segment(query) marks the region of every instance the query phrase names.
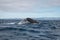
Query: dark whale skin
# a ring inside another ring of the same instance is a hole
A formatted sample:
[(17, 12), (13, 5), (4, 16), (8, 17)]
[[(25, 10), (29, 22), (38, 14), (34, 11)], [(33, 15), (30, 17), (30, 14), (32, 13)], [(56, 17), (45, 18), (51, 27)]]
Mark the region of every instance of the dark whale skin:
[(31, 23), (40, 23), (38, 22), (37, 21), (30, 18), (26, 18), (27, 21)]

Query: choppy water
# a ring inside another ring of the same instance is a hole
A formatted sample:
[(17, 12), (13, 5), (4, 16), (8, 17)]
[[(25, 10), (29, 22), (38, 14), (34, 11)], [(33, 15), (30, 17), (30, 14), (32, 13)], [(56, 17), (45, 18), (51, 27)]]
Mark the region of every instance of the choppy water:
[(0, 23), (0, 40), (60, 40), (60, 20), (41, 20), (38, 22), (42, 22), (39, 24), (24, 24), (20, 25), (10, 24), (6, 24)]

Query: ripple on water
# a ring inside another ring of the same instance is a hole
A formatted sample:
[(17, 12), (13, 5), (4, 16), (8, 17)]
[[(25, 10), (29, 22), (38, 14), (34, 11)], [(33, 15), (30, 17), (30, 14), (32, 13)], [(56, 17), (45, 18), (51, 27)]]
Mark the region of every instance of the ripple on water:
[[(42, 23), (41, 24), (23, 24), (23, 25), (13, 25), (13, 26), (11, 25), (12, 27), (5, 27), (5, 28), (0, 28), (0, 40), (57, 40), (57, 38), (59, 38), (60, 37), (60, 34), (59, 34), (60, 31), (59, 31), (60, 29), (59, 30), (56, 30), (57, 29), (57, 24), (59, 27), (58, 22), (54, 22), (54, 21), (42, 21)], [(9, 24), (8, 26), (10, 26)], [(7, 24), (5, 25), (6, 26)], [(58, 31), (56, 32), (56, 31)], [(59, 21), (60, 22), (60, 21)], [(16, 28), (15, 27), (16, 27)], [(54, 30), (54, 31), (53, 30)], [(56, 34), (55, 34), (56, 33)], [(60, 39), (59, 40), (60, 40)]]
[(28, 30), (28, 32), (36, 33), (40, 33), (40, 31), (32, 30)]

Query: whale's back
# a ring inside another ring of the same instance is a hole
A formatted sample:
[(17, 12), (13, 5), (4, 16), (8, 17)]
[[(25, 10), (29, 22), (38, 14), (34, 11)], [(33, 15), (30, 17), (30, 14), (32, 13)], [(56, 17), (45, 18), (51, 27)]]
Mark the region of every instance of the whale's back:
[(40, 23), (38, 22), (37, 21), (30, 18), (26, 18), (28, 22), (29, 21), (31, 23)]

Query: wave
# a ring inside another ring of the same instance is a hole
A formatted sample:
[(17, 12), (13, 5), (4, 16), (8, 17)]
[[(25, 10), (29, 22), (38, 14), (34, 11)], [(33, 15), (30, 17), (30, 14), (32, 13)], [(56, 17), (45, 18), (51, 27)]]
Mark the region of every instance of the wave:
[[(29, 38), (29, 40), (31, 39), (34, 40), (39, 40), (37, 39), (44, 40), (58, 40), (56, 39), (60, 37), (60, 30), (59, 32), (60, 28), (59, 30), (60, 27), (60, 24), (59, 24), (60, 22), (58, 21), (41, 21), (41, 24), (28, 24), (30, 23), (26, 24), (20, 24), (22, 25), (18, 24), (0, 24), (0, 36), (2, 36), (1, 39), (3, 40), (4, 38), (8, 38), (10, 40), (11, 40), (11, 39), (14, 40), (18, 40), (16, 39), (20, 40), (21, 37), (23, 39), (24, 36), (26, 39)], [(59, 26), (59, 28), (57, 28), (58, 26)], [(11, 36), (12, 36), (13, 37), (11, 37)], [(12, 38), (13, 38), (15, 39), (13, 39)], [(24, 40), (25, 40), (25, 39), (24, 38)]]
[(17, 30), (26, 31), (35, 32), (39, 33), (39, 32), (35, 30), (35, 31), (31, 29), (27, 28), (29, 29), (25, 28), (23, 28), (23, 26), (21, 27), (0, 27), (0, 31), (9, 30)]

